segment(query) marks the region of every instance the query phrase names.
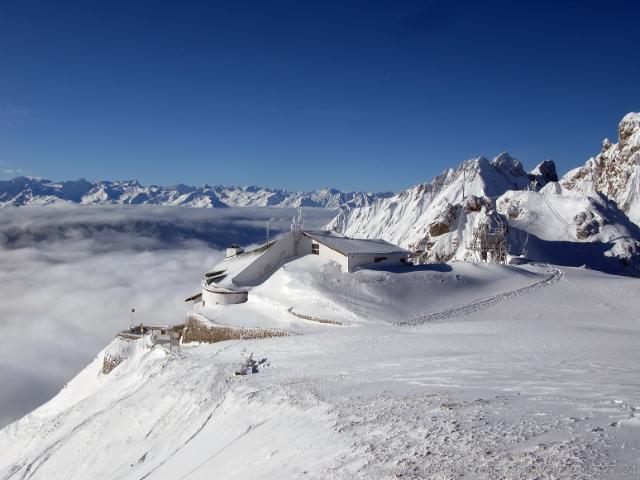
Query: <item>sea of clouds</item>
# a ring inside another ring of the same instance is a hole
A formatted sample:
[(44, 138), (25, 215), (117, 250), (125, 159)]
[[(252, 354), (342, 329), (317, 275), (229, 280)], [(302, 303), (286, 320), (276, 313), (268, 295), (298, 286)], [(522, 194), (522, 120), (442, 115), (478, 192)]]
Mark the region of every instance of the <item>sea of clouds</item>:
[[(183, 300), (198, 291), (201, 274), (223, 257), (222, 249), (231, 243), (254, 245), (265, 242), (267, 221), (271, 237), (289, 228), (294, 209), (260, 208), (199, 209), (149, 206), (84, 206), (62, 205), (58, 206), (0, 208), (0, 386), (0, 428), (32, 410), (52, 397), (110, 341), (117, 330), (128, 328), (131, 307), (136, 309), (135, 321), (156, 324), (180, 323), (189, 307)], [(331, 218), (332, 212), (321, 209), (305, 209), (307, 228), (318, 228)]]

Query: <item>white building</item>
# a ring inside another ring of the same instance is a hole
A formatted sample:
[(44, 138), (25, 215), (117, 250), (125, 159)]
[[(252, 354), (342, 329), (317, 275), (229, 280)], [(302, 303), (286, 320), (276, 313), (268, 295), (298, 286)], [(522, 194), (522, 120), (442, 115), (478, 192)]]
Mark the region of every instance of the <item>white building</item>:
[(202, 283), (202, 293), (187, 299), (207, 305), (241, 303), (247, 300), (248, 292), (246, 288), (260, 284), (279, 268), (288, 262), (305, 255), (316, 255), (334, 261), (339, 264), (344, 272), (352, 272), (356, 269), (365, 265), (383, 262), (401, 264), (406, 263), (410, 252), (383, 240), (375, 239), (360, 239), (350, 238), (333, 231), (303, 231), (300, 223), (294, 222), (291, 230), (277, 240), (255, 250), (246, 252), (235, 248), (227, 250), (227, 257), (204, 275)]

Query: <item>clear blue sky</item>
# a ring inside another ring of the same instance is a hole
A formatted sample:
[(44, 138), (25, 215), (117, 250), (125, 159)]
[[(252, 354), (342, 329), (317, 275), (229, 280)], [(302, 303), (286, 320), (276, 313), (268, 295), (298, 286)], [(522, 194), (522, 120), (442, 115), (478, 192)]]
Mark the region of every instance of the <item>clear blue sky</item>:
[(137, 179), (144, 183), (253, 184), (294, 189), (334, 186), (341, 189), (398, 190), (429, 179), (443, 169), (477, 155), (494, 156), (505, 149), (531, 167), (542, 159), (553, 158), (563, 172), (598, 152), (603, 136), (615, 138), (616, 124), (626, 112), (640, 109), (640, 43), (637, 31), (640, 8), (638, 1), (572, 2), (303, 1), (164, 2), (160, 1), (22, 1), (0, 2), (0, 174), (6, 178), (12, 170), (52, 179)]

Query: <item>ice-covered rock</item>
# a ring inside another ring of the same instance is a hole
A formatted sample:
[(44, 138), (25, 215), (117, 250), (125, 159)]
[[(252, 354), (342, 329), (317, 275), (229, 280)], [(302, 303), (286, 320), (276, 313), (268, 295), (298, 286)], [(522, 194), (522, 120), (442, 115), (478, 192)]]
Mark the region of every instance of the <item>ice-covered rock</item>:
[[(498, 223), (505, 225), (507, 254), (568, 265), (585, 265), (605, 271), (638, 275), (640, 231), (607, 195), (600, 193), (599, 180), (592, 177), (593, 170), (585, 169), (575, 173), (572, 182), (566, 177), (559, 183), (554, 162), (546, 160), (529, 172), (525, 171), (521, 163), (504, 153), (490, 161), (482, 157), (468, 161), (435, 177), (431, 183), (421, 184), (390, 198), (378, 200), (363, 208), (344, 208), (328, 226), (353, 237), (383, 238), (413, 251), (418, 261), (431, 263), (455, 260), (478, 260), (478, 252), (469, 248), (475, 231), (482, 223), (496, 229)], [(635, 135), (636, 122), (630, 121), (620, 127), (626, 142), (625, 151), (629, 151), (629, 142)], [(615, 174), (609, 183), (624, 183)], [(606, 151), (608, 155), (619, 147), (612, 145)], [(596, 165), (599, 160), (591, 159), (587, 166)]]
[(626, 115), (618, 125), (618, 143), (612, 144), (608, 139), (604, 140), (601, 152), (596, 156), (589, 159), (584, 166), (571, 170), (562, 178), (561, 183), (565, 188), (589, 193), (595, 190), (605, 195), (610, 199), (615, 201), (634, 223), (640, 224), (640, 113), (633, 112)]
[[(377, 200), (364, 208), (344, 208), (328, 226), (351, 236), (357, 237), (382, 238), (406, 248), (410, 248), (431, 243), (434, 237), (459, 230), (466, 224), (468, 216), (478, 212), (484, 207), (493, 209), (493, 200), (507, 191), (534, 188), (539, 184), (537, 180), (543, 173), (527, 173), (520, 162), (505, 152), (491, 160), (481, 157), (465, 161), (455, 169), (449, 169), (434, 178), (431, 183), (421, 184), (391, 197)], [(555, 172), (555, 165), (550, 161), (539, 172)], [(449, 235), (459, 240), (458, 246), (462, 246), (462, 239), (457, 235)]]
[(550, 182), (558, 182), (558, 177), (555, 164), (552, 160), (545, 160), (530, 172), (530, 175), (534, 177), (536, 182), (539, 187), (543, 187)]

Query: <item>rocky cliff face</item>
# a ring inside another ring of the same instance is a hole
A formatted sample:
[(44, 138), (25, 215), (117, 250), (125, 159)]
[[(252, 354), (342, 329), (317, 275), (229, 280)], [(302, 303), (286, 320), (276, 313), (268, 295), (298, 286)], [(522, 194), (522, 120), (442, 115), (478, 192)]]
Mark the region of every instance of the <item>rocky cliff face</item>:
[(564, 188), (585, 192), (594, 191), (600, 192), (618, 204), (619, 208), (625, 212), (634, 223), (640, 224), (640, 113), (633, 112), (626, 115), (618, 125), (618, 143), (611, 143), (608, 139), (604, 140), (601, 152), (596, 156), (589, 159), (584, 166), (575, 169), (569, 172), (562, 178), (561, 183)]
[(554, 162), (546, 160), (527, 173), (521, 163), (505, 153), (490, 161), (482, 157), (470, 160), (435, 177), (431, 183), (421, 184), (389, 198), (380, 199), (362, 208), (343, 208), (328, 226), (353, 237), (382, 238), (412, 250), (419, 261), (436, 262), (455, 260), (479, 260), (477, 251), (469, 248), (478, 229), (485, 228), (505, 231), (507, 253), (510, 258), (521, 257), (567, 265), (582, 266), (635, 275), (640, 273), (640, 232), (637, 223), (640, 219), (640, 115), (633, 113), (624, 117), (619, 126), (619, 141), (616, 145), (605, 141), (603, 151), (584, 166), (570, 172), (559, 181)]
[[(509, 190), (538, 189), (557, 177), (554, 162), (547, 160), (530, 172), (526, 172), (522, 164), (506, 152), (490, 160), (480, 157), (466, 161), (455, 169), (450, 169), (435, 177), (432, 182), (419, 185), (389, 198), (379, 200), (363, 208), (344, 208), (329, 226), (348, 235), (358, 237), (380, 237), (404, 247), (429, 252), (437, 244), (450, 253), (459, 249), (444, 248), (444, 244), (456, 240), (459, 247), (463, 242), (463, 228), (483, 210), (485, 215), (495, 209), (495, 199)], [(439, 260), (448, 259), (441, 252), (436, 255)]]

